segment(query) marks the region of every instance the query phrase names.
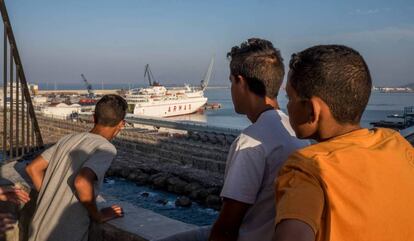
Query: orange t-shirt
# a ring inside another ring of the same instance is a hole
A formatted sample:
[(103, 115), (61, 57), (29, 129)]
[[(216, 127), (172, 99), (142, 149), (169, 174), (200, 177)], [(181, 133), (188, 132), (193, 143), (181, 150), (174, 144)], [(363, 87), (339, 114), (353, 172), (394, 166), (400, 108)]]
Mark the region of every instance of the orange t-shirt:
[(297, 219), (306, 223), (315, 231), (317, 241), (325, 240), (338, 241), (414, 241), (414, 151), (412, 146), (397, 132), (387, 129), (361, 129), (308, 147), (297, 151), (291, 155), (280, 171), (276, 184), (276, 224), (285, 219)]

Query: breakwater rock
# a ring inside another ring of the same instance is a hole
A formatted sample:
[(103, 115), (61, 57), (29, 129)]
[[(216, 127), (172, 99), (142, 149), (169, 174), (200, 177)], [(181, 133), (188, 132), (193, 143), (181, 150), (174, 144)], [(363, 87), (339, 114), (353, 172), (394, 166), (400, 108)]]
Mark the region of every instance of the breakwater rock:
[(202, 172), (183, 175), (180, 176), (180, 172), (175, 174), (172, 172), (161, 172), (157, 169), (151, 169), (147, 168), (143, 169), (138, 168), (133, 170), (122, 168), (114, 164), (107, 173), (107, 176), (116, 177), (121, 177), (134, 182), (140, 185), (148, 185), (156, 189), (167, 191), (181, 195), (180, 200), (177, 200), (176, 205), (185, 207), (192, 204), (186, 204), (191, 200), (196, 201), (208, 207), (218, 210), (221, 206), (221, 200), (219, 197), (220, 189), (221, 191), (222, 180), (220, 176), (212, 176)]

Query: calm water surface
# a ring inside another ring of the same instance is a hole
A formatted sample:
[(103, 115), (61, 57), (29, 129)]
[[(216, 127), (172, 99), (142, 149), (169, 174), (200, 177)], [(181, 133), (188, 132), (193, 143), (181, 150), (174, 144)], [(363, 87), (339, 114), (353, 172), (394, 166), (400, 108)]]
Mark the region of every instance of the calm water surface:
[[(188, 120), (202, 122), (210, 125), (223, 127), (238, 128), (242, 129), (246, 127), (251, 123), (249, 121), (245, 116), (235, 113), (232, 103), (230, 89), (228, 88), (223, 88), (221, 89), (207, 89), (204, 95), (208, 97), (208, 102), (212, 103), (216, 102), (221, 104), (222, 108), (218, 110), (208, 110), (203, 113), (205, 114), (195, 114), (187, 116), (175, 117), (169, 119), (184, 120)], [(361, 123), (363, 127), (371, 128), (370, 122), (378, 121), (387, 119), (387, 116), (393, 114), (402, 114), (404, 106), (410, 106), (414, 105), (414, 93), (388, 93), (372, 92), (368, 105), (363, 115)], [(286, 106), (287, 102), (286, 93), (282, 90), (278, 97), (278, 101), (283, 111), (287, 114)]]

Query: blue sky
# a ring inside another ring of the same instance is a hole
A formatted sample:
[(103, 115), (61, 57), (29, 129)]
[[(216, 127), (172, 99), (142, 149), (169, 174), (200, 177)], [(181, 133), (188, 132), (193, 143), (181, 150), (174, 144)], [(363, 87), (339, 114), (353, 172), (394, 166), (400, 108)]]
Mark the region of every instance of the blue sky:
[(212, 84), (228, 84), (228, 62), (225, 56), (230, 48), (251, 37), (261, 37), (272, 41), (281, 51), (287, 65), (291, 54), (313, 45), (333, 43), (349, 45), (363, 54), (371, 70), (375, 85), (398, 85), (414, 81), (414, 4), (413, 0), (377, 1), (358, 1), (354, 0), (342, 1), (322, 1), (318, 0), (296, 1), (258, 0), (256, 1), (141, 0), (5, 0), (7, 5), (28, 80), (34, 82), (81, 83), (80, 73), (84, 73), (92, 83), (145, 83), (143, 76), (145, 63), (149, 63), (156, 79), (166, 84), (197, 83), (203, 77), (211, 57), (216, 55), (216, 62)]

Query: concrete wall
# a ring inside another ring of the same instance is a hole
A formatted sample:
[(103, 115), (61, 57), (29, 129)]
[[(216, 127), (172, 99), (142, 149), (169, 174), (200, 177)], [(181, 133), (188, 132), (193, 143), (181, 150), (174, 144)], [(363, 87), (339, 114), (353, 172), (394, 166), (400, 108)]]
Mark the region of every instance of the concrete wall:
[[(144, 129), (125, 129), (113, 142), (119, 152), (107, 175), (123, 177), (138, 183), (152, 186), (156, 188), (187, 196), (218, 210), (220, 207), (220, 200), (218, 196), (222, 185), (226, 158), (231, 141), (223, 141), (208, 134), (199, 133), (195, 134), (188, 134), (181, 132), (170, 133)], [(37, 117), (44, 142), (46, 146), (52, 145), (65, 135), (76, 132), (90, 131), (93, 124), (58, 120), (38, 115)], [(0, 112), (0, 133), (2, 129), (2, 116)]]
[[(129, 159), (129, 165), (133, 164), (141, 159), (150, 162), (159, 161), (157, 162), (173, 163), (190, 166), (192, 168), (219, 173), (224, 172), (226, 158), (230, 143), (213, 143), (208, 139), (198, 136), (197, 137), (184, 134), (176, 134), (160, 133), (154, 130), (136, 129), (124, 129), (121, 133), (113, 142), (117, 148), (120, 155), (127, 155), (132, 158)], [(92, 126), (91, 124), (79, 123), (67, 121), (55, 120), (46, 117), (38, 116), (39, 123), (45, 144), (50, 144), (55, 143), (58, 139), (67, 134), (75, 132), (88, 131)]]

